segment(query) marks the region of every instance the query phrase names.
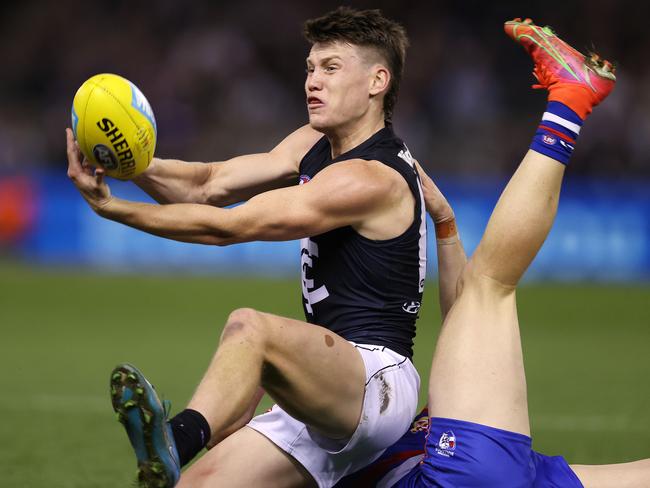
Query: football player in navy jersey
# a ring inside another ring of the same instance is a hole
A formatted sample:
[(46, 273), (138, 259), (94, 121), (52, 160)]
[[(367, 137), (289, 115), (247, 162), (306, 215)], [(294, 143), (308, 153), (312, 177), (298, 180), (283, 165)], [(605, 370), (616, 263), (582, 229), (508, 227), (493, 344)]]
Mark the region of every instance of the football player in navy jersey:
[[(142, 487), (265, 486), (273, 479), (273, 486), (329, 486), (376, 458), (403, 434), (417, 410), (419, 378), (411, 360), (415, 323), (422, 298), (426, 265), (425, 209), (416, 165), (406, 145), (395, 135), (390, 122), (397, 97), (408, 42), (404, 28), (375, 10), (362, 11), (341, 8), (305, 23), (305, 36), (312, 45), (306, 61), (305, 93), (309, 124), (295, 131), (268, 153), (241, 156), (224, 162), (205, 164), (158, 158), (134, 182), (162, 205), (139, 203), (112, 197), (101, 169), (93, 170), (82, 158), (71, 131), (67, 130), (68, 175), (92, 209), (100, 216), (168, 239), (219, 246), (258, 240), (301, 240), (302, 293), (306, 322), (249, 309), (236, 310), (229, 316), (212, 362), (187, 407), (168, 422), (165, 409), (142, 373), (128, 363), (116, 367), (111, 376), (111, 400), (134, 448)], [(247, 422), (265, 390), (277, 403), (272, 411)], [(181, 475), (179, 470), (207, 445), (216, 447)], [(238, 202), (246, 202), (233, 208), (222, 208)]]
[(516, 19), (505, 24), (506, 33), (527, 50), (534, 60), (538, 87), (549, 90), (549, 103), (530, 148), (496, 205), (479, 246), (468, 263), (458, 236), (451, 208), (429, 177), (421, 171), (427, 209), (436, 224), (443, 324), (434, 355), (430, 378), (428, 407), (417, 416), (410, 429), (375, 462), (337, 484), (337, 488), (367, 487), (498, 488), (639, 488), (650, 486), (650, 459), (620, 464), (595, 466), (569, 465), (562, 456), (546, 456), (532, 450), (528, 414), (526, 386), (514, 289), (544, 241), (555, 218), (563, 175), (582, 123), (593, 107), (606, 98), (614, 86), (615, 78), (611, 65), (594, 54), (585, 57), (558, 38), (551, 29), (538, 27), (529, 19)]

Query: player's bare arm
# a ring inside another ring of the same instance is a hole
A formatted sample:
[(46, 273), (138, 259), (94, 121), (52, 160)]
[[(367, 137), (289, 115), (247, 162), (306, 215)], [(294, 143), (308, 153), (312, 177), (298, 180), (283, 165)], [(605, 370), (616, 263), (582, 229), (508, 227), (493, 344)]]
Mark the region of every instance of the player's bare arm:
[(443, 322), (456, 299), (458, 290), (457, 285), (459, 278), (466, 263), (467, 259), (460, 237), (457, 231), (455, 216), (453, 209), (445, 197), (435, 184), (418, 163), (416, 165), (422, 184), (426, 209), (434, 222), (437, 246), (438, 268), (439, 294), (441, 313)]
[(297, 176), (300, 160), (322, 135), (308, 125), (294, 131), (269, 152), (239, 156), (225, 161), (206, 163), (154, 158), (145, 172), (134, 179), (136, 184), (160, 203), (201, 203), (221, 207), (244, 201), (262, 192), (288, 186), (294, 183)]
[[(269, 191), (254, 197), (246, 203), (232, 209), (222, 209), (200, 204), (181, 204), (159, 205), (131, 202), (111, 197), (109, 201), (96, 207), (97, 213), (104, 217), (159, 236), (181, 241), (214, 245), (226, 245), (254, 241), (284, 241), (320, 234), (336, 228), (350, 225), (358, 229), (361, 234), (371, 238), (389, 238), (382, 224), (391, 224), (392, 218), (381, 218), (390, 212), (389, 208), (396, 202), (401, 184), (397, 178), (386, 177), (387, 171), (372, 163), (361, 161), (349, 161), (340, 163), (321, 173), (308, 184)], [(394, 237), (400, 233), (397, 229), (390, 237)], [(406, 222), (402, 231), (411, 223)]]
[(290, 240), (319, 234), (335, 228), (351, 225), (367, 238), (378, 239), (396, 237), (410, 225), (412, 218), (394, 218), (410, 206), (412, 215), (413, 198), (403, 180), (395, 171), (377, 162), (357, 160), (344, 161), (333, 165), (320, 173), (307, 185), (299, 185), (266, 192), (233, 209), (223, 209), (201, 204), (186, 203), (162, 205), (125, 201), (112, 196), (100, 170), (93, 175), (90, 169), (82, 167), (79, 151), (72, 138), (72, 133), (68, 132), (69, 175), (92, 209), (104, 217), (156, 235), (180, 241), (216, 245), (225, 245), (258, 240), (275, 241)]

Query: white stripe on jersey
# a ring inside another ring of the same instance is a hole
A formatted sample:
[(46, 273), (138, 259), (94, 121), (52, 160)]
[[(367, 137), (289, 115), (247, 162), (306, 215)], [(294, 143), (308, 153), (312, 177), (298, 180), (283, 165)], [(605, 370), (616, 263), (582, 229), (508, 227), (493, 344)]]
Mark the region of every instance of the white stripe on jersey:
[(421, 210), (421, 220), (419, 232), (420, 232), (419, 247), (419, 292), (423, 292), (426, 275), (427, 249), (427, 240), (426, 217), (426, 210), (421, 182), (418, 174), (416, 178), (420, 196)]
[[(416, 179), (418, 187), (421, 206), (421, 221), (419, 231), (420, 235), (419, 244), (419, 281), (418, 285), (420, 294), (423, 292), (426, 275), (427, 249), (426, 209), (424, 201), (423, 191), (420, 179), (416, 172)], [(416, 170), (414, 160), (407, 146), (404, 143), (404, 149), (398, 153), (398, 156), (406, 162), (415, 170)]]

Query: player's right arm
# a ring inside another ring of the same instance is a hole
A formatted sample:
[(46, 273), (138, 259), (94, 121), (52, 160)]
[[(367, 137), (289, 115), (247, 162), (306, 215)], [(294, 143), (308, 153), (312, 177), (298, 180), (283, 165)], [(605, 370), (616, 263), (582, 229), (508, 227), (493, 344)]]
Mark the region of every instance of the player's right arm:
[(198, 203), (221, 207), (244, 201), (263, 192), (295, 184), (300, 162), (309, 149), (323, 136), (307, 125), (295, 131), (269, 152), (240, 156), (221, 162), (206, 163), (154, 158), (146, 171), (134, 179), (135, 183), (159, 203)]

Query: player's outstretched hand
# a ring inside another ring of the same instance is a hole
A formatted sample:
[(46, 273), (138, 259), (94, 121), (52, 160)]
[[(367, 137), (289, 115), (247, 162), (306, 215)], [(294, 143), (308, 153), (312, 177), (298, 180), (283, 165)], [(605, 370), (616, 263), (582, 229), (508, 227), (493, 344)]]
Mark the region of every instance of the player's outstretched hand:
[(433, 181), (425, 172), (420, 165), (416, 161), (416, 167), (422, 183), (426, 209), (435, 223), (447, 222), (455, 218), (453, 210), (445, 197)]
[(108, 204), (112, 198), (110, 190), (108, 186), (104, 181), (105, 174), (103, 169), (99, 168), (95, 168), (84, 158), (74, 137), (71, 129), (66, 128), (67, 151), (68, 167), (67, 174), (92, 209), (97, 212)]

